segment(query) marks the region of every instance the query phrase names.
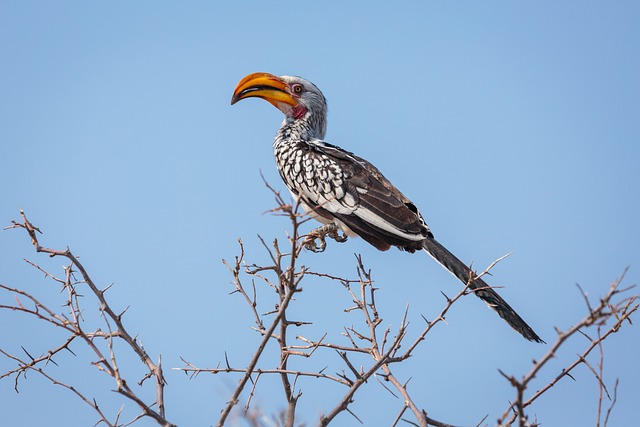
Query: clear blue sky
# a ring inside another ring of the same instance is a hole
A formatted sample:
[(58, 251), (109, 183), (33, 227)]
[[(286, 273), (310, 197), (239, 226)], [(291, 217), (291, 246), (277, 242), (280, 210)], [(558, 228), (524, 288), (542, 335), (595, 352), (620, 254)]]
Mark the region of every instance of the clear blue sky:
[[(41, 243), (51, 247), (71, 246), (99, 284), (115, 283), (108, 296), (115, 307), (130, 307), (124, 319), (152, 355), (162, 354), (168, 380), (166, 404), (169, 418), (181, 426), (212, 426), (236, 378), (202, 375), (193, 381), (169, 368), (182, 366), (181, 356), (203, 367), (217, 365), (226, 350), (234, 364), (242, 365), (259, 338), (250, 328), (251, 315), (238, 296), (229, 296), (231, 279), (220, 259), (234, 259), (239, 236), (245, 241), (250, 262), (267, 259), (256, 236), (285, 238), (286, 221), (262, 213), (274, 206), (272, 196), (263, 186), (260, 171), (272, 185), (282, 188), (272, 157), (271, 141), (283, 117), (267, 103), (250, 99), (232, 107), (228, 104), (236, 81), (253, 71), (300, 75), (318, 84), (330, 102), (328, 140), (370, 160), (419, 206), (437, 238), (462, 258), (480, 268), (508, 252), (515, 253), (496, 268), (491, 282), (548, 343), (554, 341), (554, 327), (566, 328), (586, 313), (576, 282), (596, 300), (628, 265), (627, 284), (638, 283), (640, 222), (640, 5), (635, 1), (437, 2), (344, 4), (340, 2), (274, 2), (236, 3), (143, 1), (123, 3), (19, 1), (0, 4), (0, 224), (18, 218), (21, 207), (45, 233)], [(459, 303), (442, 326), (398, 374), (405, 380), (410, 376), (413, 396), (434, 418), (469, 426), (485, 416), (491, 425), (514, 394), (497, 369), (520, 375), (548, 348), (525, 342), (476, 299), (469, 297)], [(460, 285), (424, 254), (380, 253), (362, 241), (352, 239), (319, 255), (304, 253), (302, 263), (316, 270), (352, 277), (356, 252), (373, 268), (385, 322), (396, 326), (408, 302), (417, 333), (420, 315), (433, 316), (442, 305), (441, 290), (454, 295)], [(95, 414), (66, 391), (48, 384), (32, 373), (15, 395), (11, 381), (0, 382), (2, 425), (93, 425)], [(611, 338), (606, 345), (605, 380), (621, 380), (611, 426), (626, 426), (636, 419), (640, 393), (640, 330), (636, 325)], [(531, 410), (545, 426), (594, 425), (598, 389), (593, 376), (583, 367)], [(21, 259), (29, 258), (61, 274), (61, 261), (35, 255), (25, 235), (12, 231), (0, 233), (0, 282), (54, 297), (57, 291)], [(302, 335), (334, 333), (353, 321), (341, 312), (350, 305), (341, 288), (310, 279), (296, 304), (296, 313), (315, 321)], [(24, 342), (33, 353), (44, 351), (57, 335), (19, 316), (0, 312), (1, 346), (16, 350)], [(84, 359), (68, 357), (51, 369), (69, 382), (91, 381), (90, 391), (112, 412), (119, 408), (111, 387)], [(358, 397), (352, 409), (369, 425), (389, 425), (402, 405), (376, 383)], [(309, 422), (334, 405), (331, 389), (305, 382), (298, 419)], [(550, 379), (585, 345), (577, 339), (541, 376)], [(255, 399), (267, 411), (278, 411), (281, 390), (259, 389)], [(331, 354), (323, 363), (335, 371), (342, 366)], [(336, 422), (337, 427), (355, 424), (347, 414)], [(0, 372), (10, 365), (0, 359)]]

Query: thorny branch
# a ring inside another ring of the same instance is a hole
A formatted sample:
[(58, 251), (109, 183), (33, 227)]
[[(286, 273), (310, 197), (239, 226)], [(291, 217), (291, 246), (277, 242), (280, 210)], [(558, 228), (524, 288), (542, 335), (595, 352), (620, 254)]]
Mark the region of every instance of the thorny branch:
[[(516, 397), (498, 420), (499, 426), (510, 426), (517, 421), (520, 427), (532, 425), (528, 421), (525, 409), (565, 377), (570, 377), (573, 370), (580, 365), (585, 365), (594, 375), (598, 382), (601, 394), (599, 400), (597, 417), (599, 426), (601, 415), (601, 408), (604, 397), (603, 393), (609, 395), (602, 378), (604, 352), (602, 348), (603, 341), (620, 330), (624, 323), (631, 323), (631, 315), (638, 310), (638, 295), (620, 297), (632, 288), (619, 288), (626, 273), (626, 269), (622, 276), (611, 284), (608, 291), (600, 300), (599, 304), (593, 307), (586, 293), (580, 289), (589, 313), (580, 321), (566, 331), (557, 330), (557, 338), (543, 357), (536, 361), (530, 371), (520, 379), (500, 371), (516, 390)], [(525, 392), (533, 379), (540, 375), (541, 371), (549, 361), (555, 358), (562, 346), (566, 344), (574, 336), (581, 336), (587, 340), (587, 347), (578, 357), (544, 386), (539, 389), (528, 398), (524, 397)], [(587, 356), (596, 348), (600, 349), (600, 373), (596, 372), (587, 360)], [(588, 328), (595, 328), (597, 336), (593, 339), (587, 332)], [(612, 409), (612, 405), (608, 411), (607, 418)], [(614, 399), (611, 405), (616, 404)]]
[[(400, 380), (393, 372), (395, 365), (408, 360), (434, 327), (443, 322), (454, 304), (469, 292), (469, 285), (451, 298), (445, 295), (442, 309), (429, 321), (423, 316), (424, 324), (417, 333), (410, 330), (409, 310), (408, 306), (396, 330), (386, 326), (376, 305), (377, 289), (361, 257), (356, 255), (357, 278), (347, 279), (335, 274), (312, 271), (299, 264), (299, 257), (311, 235), (300, 235), (299, 227), (310, 218), (298, 213), (298, 206), (288, 204), (267, 184), (276, 197), (278, 207), (269, 212), (288, 218), (293, 226), (284, 251), (276, 238), (270, 245), (260, 238), (271, 262), (263, 267), (245, 262), (245, 247), (240, 240), (240, 253), (232, 263), (223, 261), (233, 277), (233, 294), (239, 294), (248, 305), (257, 332), (262, 336), (246, 367), (233, 367), (226, 352), (224, 363), (209, 369), (200, 368), (184, 359), (185, 367), (176, 369), (194, 376), (203, 373), (239, 375), (240, 379), (220, 415), (217, 425), (223, 426), (244, 394), (246, 401), (243, 413), (248, 423), (259, 426), (258, 411), (250, 405), (261, 376), (277, 376), (280, 380), (286, 405), (277, 422), (282, 426), (293, 427), (304, 381), (327, 381), (344, 388), (335, 397), (333, 407), (318, 418), (317, 425), (326, 426), (340, 413), (348, 413), (361, 423), (351, 407), (357, 392), (374, 377), (393, 396), (402, 401), (392, 425), (399, 425), (400, 421), (417, 426), (451, 426), (428, 416), (424, 404), (417, 401), (408, 388), (410, 380)], [(100, 418), (98, 422), (110, 426), (127, 426), (146, 416), (162, 426), (174, 426), (165, 419), (164, 400), (164, 379), (160, 358), (154, 363), (135, 337), (131, 336), (122, 322), (123, 313), (117, 314), (109, 305), (104, 295), (108, 288), (100, 290), (91, 279), (83, 266), (69, 249), (55, 250), (41, 246), (38, 241), (39, 228), (33, 226), (22, 212), (22, 220), (6, 228), (26, 229), (37, 252), (47, 253), (52, 257), (64, 257), (70, 261), (62, 277), (57, 277), (32, 262), (27, 261), (49, 279), (59, 283), (66, 292), (66, 314), (50, 308), (29, 292), (0, 284), (0, 290), (15, 296), (15, 304), (1, 303), (0, 309), (16, 311), (66, 331), (65, 341), (41, 355), (33, 356), (23, 347), (24, 357), (0, 349), (0, 353), (17, 364), (16, 368), (0, 374), (0, 378), (13, 377), (16, 391), (19, 381), (29, 371), (37, 372), (52, 383), (68, 389), (95, 411)], [(582, 364), (596, 377), (600, 392), (597, 413), (597, 425), (606, 425), (617, 398), (618, 381), (611, 392), (604, 379), (604, 341), (624, 325), (638, 309), (637, 295), (626, 296), (630, 288), (620, 289), (622, 277), (612, 284), (607, 294), (594, 305), (582, 291), (589, 315), (566, 331), (557, 331), (558, 336), (543, 357), (535, 361), (529, 373), (520, 378), (500, 372), (516, 390), (516, 397), (498, 420), (499, 426), (537, 426), (537, 420), (530, 421), (527, 412), (535, 401), (550, 390)], [(308, 276), (340, 284), (347, 294), (349, 306), (343, 311), (358, 318), (354, 326), (344, 328), (342, 342), (330, 342), (327, 331), (315, 340), (298, 335), (292, 338), (291, 327), (302, 327), (310, 322), (288, 319), (288, 309), (302, 289), (302, 279)], [(97, 356), (92, 364), (115, 380), (117, 392), (137, 405), (140, 414), (123, 424), (120, 411), (111, 422), (95, 400), (89, 398), (75, 387), (60, 381), (47, 372), (47, 367), (63, 350), (70, 351), (80, 341)], [(121, 375), (114, 347), (115, 340), (121, 340), (140, 357), (148, 372), (139, 382), (140, 387), (147, 379), (154, 378), (157, 399), (151, 404), (144, 402)], [(571, 337), (586, 338), (586, 347), (576, 359), (536, 392), (527, 395), (532, 379), (542, 377), (544, 366), (560, 352)], [(85, 331), (78, 289), (85, 285), (100, 303), (100, 312), (105, 328)], [(290, 368), (291, 357), (310, 358), (327, 353), (338, 355), (342, 367), (325, 367), (320, 370), (299, 370)], [(279, 348), (279, 361), (265, 361), (265, 350), (271, 341)], [(276, 293), (276, 302), (270, 305), (259, 299), (261, 286)], [(595, 348), (599, 350), (600, 360), (595, 366), (587, 359)], [(369, 365), (358, 367), (354, 360), (364, 355), (370, 358)], [(487, 274), (500, 258), (478, 276)], [(605, 412), (604, 399), (611, 402)], [(476, 424), (485, 423), (486, 416)]]
[[(260, 377), (267, 375), (281, 376), (285, 399), (288, 403), (282, 418), (282, 425), (293, 426), (296, 404), (302, 393), (302, 389), (295, 390), (295, 384), (300, 380), (329, 381), (347, 389), (339, 395), (333, 407), (316, 421), (319, 426), (329, 425), (337, 415), (345, 412), (360, 420), (350, 407), (358, 390), (375, 376), (382, 386), (403, 402), (393, 425), (398, 425), (401, 421), (416, 426), (451, 426), (446, 423), (430, 418), (423, 406), (411, 396), (408, 381), (400, 381), (393, 372), (393, 365), (408, 360), (433, 329), (442, 322), (455, 303), (462, 297), (471, 292), (468, 286), (452, 297), (445, 296), (443, 307), (432, 320), (423, 319), (425, 323), (419, 332), (409, 340), (408, 306), (397, 330), (386, 327), (376, 305), (376, 292), (371, 275), (360, 256), (356, 256), (357, 278), (349, 279), (326, 272), (316, 272), (297, 265), (302, 249), (310, 237), (299, 234), (299, 226), (309, 218), (298, 213), (297, 206), (285, 203), (278, 192), (267, 186), (276, 196), (277, 207), (271, 213), (290, 218), (293, 232), (288, 237), (288, 249), (284, 253), (277, 239), (270, 246), (260, 239), (269, 256), (271, 264), (261, 266), (245, 263), (245, 246), (240, 241), (240, 254), (233, 263), (225, 263), (233, 277), (234, 293), (240, 294), (246, 302), (254, 320), (255, 329), (262, 337), (258, 348), (246, 368), (232, 366), (225, 353), (225, 363), (213, 368), (200, 368), (185, 360), (185, 367), (180, 369), (194, 376), (201, 373), (222, 374), (240, 374), (242, 378), (233, 393), (218, 423), (222, 425), (242, 394), (248, 381), (253, 383), (243, 412), (247, 420), (254, 418), (250, 409), (250, 402)], [(351, 304), (344, 312), (359, 314), (361, 327), (345, 327), (343, 331), (345, 342), (329, 342), (326, 332), (318, 339), (310, 339), (298, 334), (295, 342), (289, 342), (288, 326), (301, 326), (309, 322), (288, 320), (286, 311), (295, 293), (301, 292), (300, 284), (305, 275), (338, 283), (346, 290)], [(327, 366), (319, 371), (291, 370), (286, 364), (291, 357), (312, 358), (325, 351), (335, 352), (343, 364), (343, 369), (334, 369), (335, 374), (329, 373)], [(609, 307), (608, 319), (618, 316), (615, 326), (597, 337), (575, 364), (587, 364), (586, 357), (593, 348), (601, 345), (603, 340), (614, 330), (618, 330), (636, 308), (631, 306), (632, 301), (618, 302), (614, 311), (611, 304), (615, 292), (604, 299), (603, 307)], [(543, 393), (575, 367), (571, 365), (545, 388), (520, 404), (516, 398), (505, 414), (513, 414), (513, 418), (527, 419), (525, 409)], [(262, 285), (276, 291), (277, 296), (276, 309), (261, 315), (258, 289)], [(523, 393), (528, 383), (564, 342), (566, 338), (562, 338), (560, 342), (553, 345), (548, 355), (537, 362), (520, 389)], [(568, 336), (598, 321), (604, 322), (604, 308), (592, 309), (590, 318), (560, 337)], [(275, 341), (280, 349), (280, 361), (275, 363), (261, 360), (268, 341)], [(368, 355), (371, 359), (369, 366), (357, 368), (351, 357), (356, 355)], [(501, 257), (476, 277), (484, 276), (505, 256)], [(407, 419), (407, 414), (413, 414), (413, 420)], [(249, 285), (245, 284), (245, 277), (249, 277)], [(486, 417), (476, 424), (483, 425)], [(598, 382), (604, 387), (601, 377)]]
[[(0, 374), (0, 379), (14, 376), (14, 387), (17, 391), (20, 378), (25, 377), (28, 371), (36, 372), (54, 384), (68, 389), (94, 410), (100, 418), (98, 422), (111, 426), (128, 425), (143, 417), (151, 418), (158, 424), (166, 427), (174, 425), (165, 418), (164, 391), (165, 382), (160, 357), (157, 363), (153, 362), (138, 340), (127, 331), (122, 320), (124, 312), (116, 313), (105, 298), (105, 292), (110, 288), (100, 289), (93, 281), (83, 265), (68, 247), (62, 251), (41, 246), (37, 237), (42, 232), (29, 221), (21, 209), (22, 222), (12, 221), (12, 225), (4, 229), (24, 229), (28, 234), (37, 253), (46, 253), (51, 257), (64, 257), (71, 263), (64, 268), (65, 278), (59, 278), (48, 272), (33, 262), (26, 261), (31, 265), (62, 286), (66, 293), (67, 299), (64, 305), (68, 313), (59, 313), (44, 304), (32, 294), (23, 290), (0, 284), (0, 289), (14, 295), (15, 305), (0, 304), (0, 309), (10, 310), (30, 316), (64, 330), (67, 335), (66, 340), (60, 345), (37, 357), (31, 356), (23, 346), (27, 358), (0, 349), (1, 354), (17, 363), (16, 368)], [(70, 346), (78, 341), (92, 351), (96, 358), (92, 364), (100, 371), (105, 373), (113, 379), (116, 385), (115, 391), (136, 404), (141, 412), (134, 419), (124, 424), (120, 422), (120, 412), (115, 417), (115, 421), (110, 421), (108, 416), (99, 408), (98, 403), (73, 386), (56, 379), (45, 370), (50, 362), (55, 364), (54, 357), (64, 350), (74, 354)], [(156, 396), (154, 403), (146, 403), (121, 375), (116, 359), (113, 343), (115, 339), (122, 340), (140, 359), (146, 367), (148, 372), (139, 382), (140, 387), (148, 379), (154, 377)], [(99, 329), (88, 331), (84, 330), (85, 323), (81, 309), (79, 288), (86, 286), (99, 302), (100, 314), (108, 332)], [(106, 342), (106, 348), (101, 346), (99, 338)], [(80, 274), (81, 280), (75, 280), (76, 273)]]
[[(308, 242), (309, 236), (299, 234), (299, 226), (309, 218), (298, 213), (298, 207), (284, 202), (279, 193), (267, 185), (274, 193), (278, 207), (269, 212), (278, 215), (288, 217), (292, 225), (292, 231), (288, 238), (287, 252), (283, 251), (277, 239), (270, 246), (260, 239), (269, 256), (271, 264), (261, 266), (245, 263), (245, 247), (240, 240), (240, 255), (231, 263), (223, 261), (232, 275), (233, 293), (241, 295), (248, 306), (254, 320), (255, 329), (262, 337), (254, 354), (246, 367), (232, 367), (225, 353), (225, 363), (214, 368), (200, 368), (185, 360), (185, 366), (182, 370), (194, 376), (204, 372), (213, 373), (240, 374), (241, 378), (222, 412), (217, 425), (222, 426), (239, 400), (249, 381), (253, 383), (243, 412), (248, 417), (249, 405), (259, 378), (264, 375), (280, 375), (287, 407), (284, 426), (294, 426), (296, 404), (302, 393), (294, 388), (298, 379), (307, 378), (332, 381), (348, 388), (332, 409), (318, 420), (318, 425), (327, 425), (340, 413), (347, 412), (359, 419), (349, 408), (356, 392), (376, 374), (399, 389), (409, 408), (421, 425), (443, 426), (448, 425), (431, 419), (411, 400), (405, 385), (396, 380), (391, 371), (390, 366), (408, 359), (417, 346), (434, 326), (443, 321), (447, 312), (458, 299), (469, 292), (465, 288), (453, 298), (446, 297), (445, 306), (433, 321), (427, 321), (422, 332), (413, 340), (404, 352), (399, 352), (409, 325), (406, 312), (398, 330), (393, 334), (390, 327), (380, 331), (382, 322), (375, 303), (375, 290), (370, 272), (365, 267), (361, 257), (357, 256), (357, 279), (350, 280), (324, 273), (316, 273), (297, 265), (301, 251)], [(360, 332), (353, 327), (345, 329), (346, 344), (328, 342), (325, 335), (318, 340), (310, 340), (299, 335), (295, 338), (303, 344), (289, 342), (289, 326), (303, 326), (309, 322), (289, 320), (286, 311), (294, 295), (301, 291), (300, 282), (306, 274), (340, 283), (349, 295), (355, 307), (347, 308), (346, 312), (360, 312), (363, 316), (366, 332)], [(288, 360), (294, 356), (309, 358), (321, 350), (336, 351), (348, 369), (334, 374), (327, 374), (324, 369), (320, 372), (292, 370), (288, 368)], [(261, 282), (277, 294), (276, 309), (260, 315), (256, 288)], [(280, 349), (280, 359), (276, 366), (262, 367), (257, 366), (269, 341), (275, 341)], [(371, 365), (365, 370), (359, 370), (351, 363), (350, 354), (368, 354), (372, 359)], [(250, 277), (250, 285), (245, 285), (244, 276)]]
[[(286, 316), (287, 307), (296, 293), (301, 291), (299, 284), (305, 274), (305, 267), (297, 268), (296, 261), (302, 248), (299, 244), (299, 226), (303, 221), (299, 220), (300, 216), (297, 212), (297, 208), (285, 204), (279, 193), (272, 189), (275, 195), (279, 206), (271, 212), (280, 215), (285, 215), (291, 219), (293, 226), (293, 234), (289, 239), (291, 245), (289, 254), (283, 254), (280, 250), (278, 240), (273, 241), (273, 252), (261, 238), (263, 245), (267, 250), (274, 265), (268, 267), (248, 266), (244, 263), (244, 248), (240, 240), (241, 255), (237, 257), (233, 268), (224, 260), (225, 265), (230, 269), (234, 278), (233, 282), (235, 289), (233, 293), (240, 293), (249, 304), (257, 325), (257, 329), (263, 336), (254, 354), (246, 368), (242, 370), (243, 374), (229, 401), (221, 412), (217, 425), (222, 427), (234, 407), (238, 404), (240, 396), (248, 382), (254, 374), (261, 375), (262, 371), (255, 369), (270, 339), (275, 339), (282, 349), (279, 367), (268, 372), (276, 372), (280, 375), (283, 386), (287, 407), (284, 426), (293, 427), (294, 423), (296, 405), (300, 395), (293, 390), (287, 365), (289, 355), (287, 351), (287, 335), (288, 327), (295, 323), (288, 320)], [(246, 273), (263, 281), (276, 291), (278, 298), (275, 311), (270, 313), (275, 315), (267, 328), (257, 311), (255, 284), (252, 281), (252, 298), (247, 292), (240, 278), (242, 269)], [(268, 271), (275, 273), (276, 280), (272, 281), (262, 274)], [(227, 365), (227, 372), (238, 372)], [(190, 368), (184, 368), (188, 372), (195, 372)], [(279, 335), (274, 333), (279, 326)], [(211, 370), (214, 374), (219, 371)]]

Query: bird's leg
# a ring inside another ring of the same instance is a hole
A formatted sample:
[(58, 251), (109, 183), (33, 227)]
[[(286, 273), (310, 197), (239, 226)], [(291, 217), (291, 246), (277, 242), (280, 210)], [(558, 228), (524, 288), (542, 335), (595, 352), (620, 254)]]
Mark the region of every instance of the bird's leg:
[[(303, 242), (304, 247), (307, 249), (317, 253), (322, 252), (326, 249), (326, 237), (329, 237), (340, 243), (347, 241), (347, 235), (340, 235), (338, 226), (334, 223), (330, 223), (317, 228), (311, 231), (306, 237)], [(319, 246), (315, 241), (319, 239)]]

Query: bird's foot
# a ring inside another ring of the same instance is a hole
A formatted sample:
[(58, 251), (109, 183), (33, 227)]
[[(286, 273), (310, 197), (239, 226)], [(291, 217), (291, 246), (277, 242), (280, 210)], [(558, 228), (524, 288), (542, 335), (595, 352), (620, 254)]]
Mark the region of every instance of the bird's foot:
[[(347, 241), (347, 236), (343, 234), (341, 237), (338, 226), (334, 223), (330, 223), (311, 231), (304, 239), (303, 244), (306, 249), (316, 253), (323, 252), (326, 248), (326, 237), (331, 238), (340, 243)], [(319, 244), (315, 242), (319, 240)]]

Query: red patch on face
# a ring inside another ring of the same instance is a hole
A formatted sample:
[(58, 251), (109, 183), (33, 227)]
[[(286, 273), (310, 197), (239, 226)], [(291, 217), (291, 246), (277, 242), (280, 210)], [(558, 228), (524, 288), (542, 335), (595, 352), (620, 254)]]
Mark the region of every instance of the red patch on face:
[(299, 104), (293, 108), (293, 116), (295, 119), (299, 119), (303, 117), (306, 114), (307, 110), (303, 105)]

